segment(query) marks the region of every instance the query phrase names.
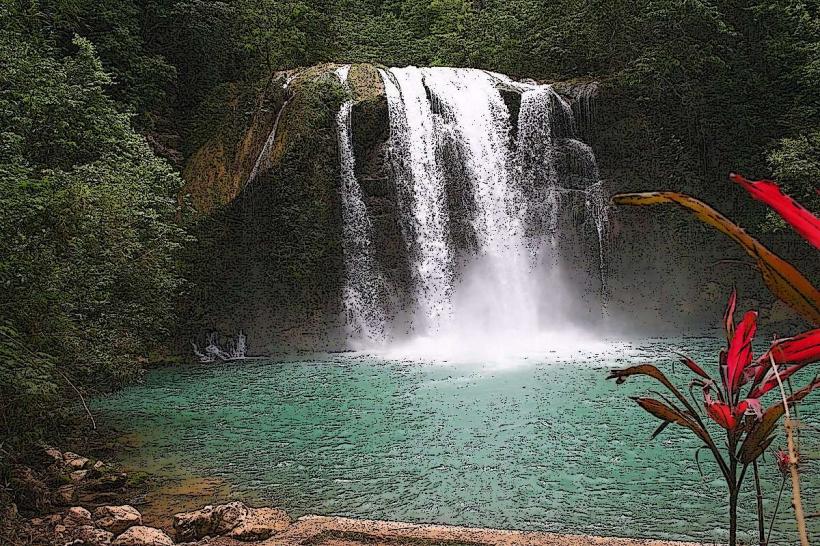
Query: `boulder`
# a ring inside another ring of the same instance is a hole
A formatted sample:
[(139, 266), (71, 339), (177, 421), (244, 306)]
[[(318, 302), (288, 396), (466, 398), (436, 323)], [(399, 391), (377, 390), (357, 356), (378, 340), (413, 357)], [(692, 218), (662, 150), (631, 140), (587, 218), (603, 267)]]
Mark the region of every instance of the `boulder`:
[(243, 521), (229, 532), (228, 536), (241, 541), (252, 541), (265, 540), (274, 534), (284, 530), (290, 526), (290, 519), (286, 512), (282, 510), (273, 508), (251, 508), (250, 511)]
[(174, 529), (179, 540), (198, 540), (206, 536), (221, 536), (231, 531), (243, 521), (250, 512), (250, 508), (242, 502), (233, 502), (215, 507), (209, 505), (200, 510), (186, 513), (182, 513), (174, 515)]
[(272, 535), (285, 529), (290, 525), (290, 519), (284, 511), (272, 508), (252, 508), (240, 502), (233, 502), (217, 506), (207, 506), (200, 510), (186, 513), (182, 513), (174, 515), (174, 527), (177, 539), (181, 541), (192, 541), (199, 540), (205, 537), (226, 536), (243, 541), (265, 540)]
[(54, 513), (44, 517), (43, 520), (46, 524), (51, 525), (56, 525), (61, 524), (63, 519), (63, 515), (58, 513)]
[(177, 540), (194, 541), (203, 538), (212, 534), (213, 520), (213, 506), (209, 505), (201, 509), (195, 511), (175, 514), (173, 520), (173, 525)]
[(128, 505), (120, 506), (104, 506), (97, 508), (94, 512), (93, 517), (95, 525), (112, 533), (118, 535), (122, 533), (131, 527), (142, 525), (142, 517), (139, 511)]
[(80, 470), (84, 468), (90, 461), (89, 459), (72, 452), (65, 452), (63, 455), (64, 460), (68, 466), (76, 470)]
[(212, 526), (213, 535), (220, 536), (229, 532), (242, 523), (249, 514), (251, 509), (245, 504), (241, 502), (231, 502), (231, 503), (220, 505), (214, 508), (212, 518), (213, 528)]
[(159, 529), (143, 526), (135, 526), (130, 528), (116, 538), (111, 544), (111, 546), (174, 546), (174, 541), (165, 533)]
[(86, 509), (79, 506), (69, 508), (65, 513), (62, 524), (68, 528), (74, 528), (84, 526), (89, 526), (93, 524), (91, 513)]
[(58, 449), (51, 447), (46, 447), (44, 450), (45, 454), (55, 463), (63, 464), (65, 462), (63, 454)]
[(69, 476), (71, 480), (77, 482), (85, 480), (89, 473), (89, 470), (76, 470), (71, 472)]
[(85, 546), (110, 546), (114, 536), (111, 532), (96, 528), (90, 525), (87, 525), (76, 528), (72, 533), (73, 538), (81, 544)]

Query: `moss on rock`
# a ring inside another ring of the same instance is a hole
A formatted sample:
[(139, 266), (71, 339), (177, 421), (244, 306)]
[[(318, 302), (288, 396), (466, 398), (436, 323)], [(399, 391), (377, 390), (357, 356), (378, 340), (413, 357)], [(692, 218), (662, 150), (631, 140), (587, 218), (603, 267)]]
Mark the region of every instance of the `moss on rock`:
[[(333, 73), (333, 65), (323, 65), (296, 73), (287, 88), (290, 93), (280, 117), (275, 137), (256, 177), (246, 185), (244, 181), (250, 173), (279, 113), (270, 107), (270, 113), (258, 114), (233, 149), (233, 159), (229, 166), (222, 166), (207, 144), (195, 155), (189, 172), (211, 169), (216, 173), (210, 178), (219, 199), (201, 219), (194, 261), (198, 293), (191, 310), (191, 333), (213, 329), (228, 333), (244, 328), (255, 350), (266, 352), (283, 346), (308, 347), (334, 346), (332, 331), (338, 330), (342, 267), (338, 156), (335, 120), (339, 108), (347, 93)], [(276, 105), (281, 101), (267, 89), (259, 103)], [(230, 182), (225, 182), (223, 172), (230, 173)], [(285, 80), (274, 79), (280, 89)]]

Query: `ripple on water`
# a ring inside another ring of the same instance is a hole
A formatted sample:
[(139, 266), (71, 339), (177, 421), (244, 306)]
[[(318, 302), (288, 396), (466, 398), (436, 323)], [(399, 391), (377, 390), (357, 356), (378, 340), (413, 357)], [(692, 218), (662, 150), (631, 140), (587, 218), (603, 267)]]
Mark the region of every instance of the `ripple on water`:
[[(693, 456), (695, 443), (684, 431), (671, 426), (654, 442), (648, 439), (656, 424), (636, 408), (627, 395), (655, 389), (649, 381), (633, 380), (620, 387), (604, 380), (607, 369), (652, 358), (684, 386), (689, 379), (670, 351), (678, 347), (711, 366), (717, 349), (709, 339), (647, 341), (635, 346), (588, 355), (574, 363), (540, 362), (536, 357), (501, 369), (490, 366), (395, 362), (362, 355), (322, 355), (299, 361), (266, 361), (159, 369), (149, 373), (144, 383), (94, 403), (96, 412), (139, 442), (125, 453), (126, 464), (142, 468), (152, 460), (151, 472), (169, 476), (180, 469), (228, 484), (243, 495), (286, 508), (293, 516), (316, 513), (386, 519), (608, 535), (725, 541), (725, 502), (721, 481), (702, 479)], [(820, 498), (820, 464), (811, 460), (804, 469), (802, 484), (809, 511), (818, 509), (810, 500)], [(740, 521), (744, 537), (754, 537), (755, 522), (752, 483), (748, 482), (741, 501)], [(770, 514), (781, 480), (769, 459), (762, 467), (767, 510)], [(802, 418), (817, 426), (820, 418), (817, 396), (803, 407)], [(786, 509), (781, 509), (777, 533), (792, 538), (794, 525)], [(704, 453), (700, 464), (709, 477), (716, 469)], [(815, 434), (806, 447), (816, 452), (819, 444)], [(814, 519), (812, 533), (820, 533), (820, 521)]]

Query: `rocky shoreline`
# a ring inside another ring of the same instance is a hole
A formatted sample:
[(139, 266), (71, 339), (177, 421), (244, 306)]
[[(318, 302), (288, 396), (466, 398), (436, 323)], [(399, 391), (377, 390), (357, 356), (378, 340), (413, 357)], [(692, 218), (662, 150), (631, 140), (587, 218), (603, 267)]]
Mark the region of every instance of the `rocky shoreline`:
[(105, 462), (49, 447), (43, 449), (44, 467), (39, 472), (27, 467), (15, 467), (12, 482), (21, 511), (13, 503), (0, 518), (0, 527), (13, 525), (13, 536), (20, 539), (9, 544), (72, 546), (235, 546), (251, 544), (262, 546), (300, 546), (304, 545), (349, 546), (378, 544), (387, 545), (440, 545), (603, 546), (695, 546), (691, 543), (546, 533), (396, 522), (310, 515), (293, 520), (284, 510), (271, 507), (253, 507), (238, 501), (206, 506), (197, 510), (168, 514), (162, 519), (170, 524), (155, 527), (148, 525), (140, 511), (125, 501), (135, 493), (126, 473)]

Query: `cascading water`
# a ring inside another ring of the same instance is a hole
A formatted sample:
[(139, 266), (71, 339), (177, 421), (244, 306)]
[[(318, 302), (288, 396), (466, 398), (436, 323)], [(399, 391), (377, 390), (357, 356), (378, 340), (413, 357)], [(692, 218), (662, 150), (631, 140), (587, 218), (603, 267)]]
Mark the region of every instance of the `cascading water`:
[[(407, 338), (393, 337), (389, 346), (396, 355), (426, 358), (471, 358), (489, 359), (552, 350), (567, 336), (577, 342), (579, 331), (573, 324), (571, 308), (579, 304), (569, 288), (561, 250), (566, 221), (562, 221), (563, 208), (579, 202), (584, 226), (598, 237), (601, 275), (603, 271), (607, 217), (605, 199), (592, 149), (576, 139), (571, 107), (549, 86), (516, 82), (502, 75), (473, 69), (407, 67), (380, 70), (388, 105), (391, 130), (387, 156), (395, 188), (400, 227), (406, 244), (412, 282), (413, 309), (406, 313), (408, 325), (382, 324), (378, 331), (408, 332)], [(353, 175), (350, 137), (348, 103), (339, 111), (346, 240), (349, 220), (365, 224), (367, 212)], [(465, 193), (463, 210), (454, 211), (447, 196), (454, 191)], [(373, 293), (358, 292), (357, 306), (366, 307), (374, 300)], [(454, 230), (469, 231), (469, 245), (457, 245)], [(348, 262), (354, 259), (354, 253), (346, 252)], [(362, 321), (348, 314), (354, 325)]]
[[(253, 182), (261, 171), (269, 167), (268, 162), (275, 142), (279, 123), (291, 99), (287, 97), (280, 108), (271, 130), (253, 166), (251, 171), (244, 184), (243, 187), (247, 187), (252, 182)], [(289, 76), (281, 87), (287, 90), (294, 76)]]
[(414, 314), (416, 328), (425, 331), (436, 331), (451, 320), (452, 312), (452, 259), (448, 236), (448, 218), (442, 170), (436, 156), (437, 138), (431, 104), (422, 80), (422, 75), (416, 68), (391, 69), (389, 74), (381, 71), (388, 103), (391, 128), (391, 155), (401, 209), (405, 211), (402, 226), (411, 260), (417, 308)]
[[(343, 295), (343, 302), (349, 338), (352, 344), (379, 344), (385, 339), (385, 319), (381, 294), (384, 282), (373, 257), (372, 242), (372, 227), (363, 198), (361, 188), (356, 178), (351, 125), (352, 100), (347, 100), (341, 106), (337, 116), (338, 143), (342, 183), (341, 194), (343, 225), (343, 251), (345, 259), (345, 283)], [(346, 86), (350, 65), (337, 68), (337, 74), (342, 84)]]

